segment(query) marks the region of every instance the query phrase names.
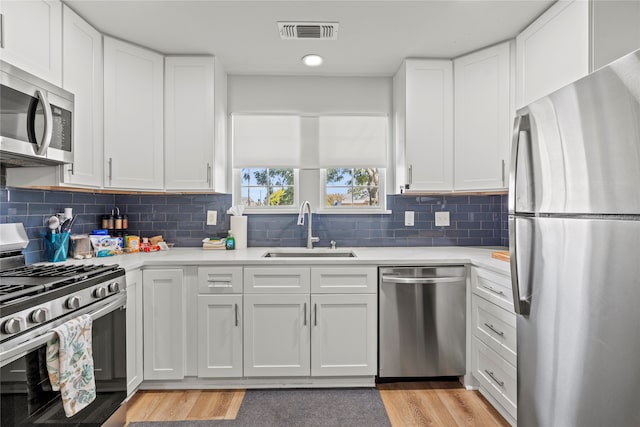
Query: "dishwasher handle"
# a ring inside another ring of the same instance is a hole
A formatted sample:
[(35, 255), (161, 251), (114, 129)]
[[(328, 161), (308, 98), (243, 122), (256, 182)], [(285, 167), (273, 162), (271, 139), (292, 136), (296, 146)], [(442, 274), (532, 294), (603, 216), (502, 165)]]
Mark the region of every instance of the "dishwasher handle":
[(436, 277), (419, 277), (413, 278), (393, 276), (382, 276), (382, 282), (385, 283), (412, 284), (426, 284), (447, 283), (464, 281), (466, 277), (462, 276)]

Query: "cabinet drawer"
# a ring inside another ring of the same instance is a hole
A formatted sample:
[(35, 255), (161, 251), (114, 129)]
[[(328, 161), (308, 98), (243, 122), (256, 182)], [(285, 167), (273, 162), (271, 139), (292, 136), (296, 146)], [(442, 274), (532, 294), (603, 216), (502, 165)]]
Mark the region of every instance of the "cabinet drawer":
[(514, 311), (512, 290), (510, 277), (507, 275), (503, 275), (484, 269), (476, 267), (472, 267), (471, 274), (473, 292), (511, 312)]
[(311, 289), (313, 293), (376, 293), (377, 283), (377, 268), (373, 267), (329, 267), (325, 268), (311, 268)]
[(244, 269), (244, 289), (245, 293), (310, 293), (310, 268), (288, 267), (267, 268), (249, 267)]
[(243, 275), (242, 267), (198, 267), (198, 293), (203, 294), (238, 293), (242, 293), (243, 287), (243, 283), (242, 279)]
[(476, 295), (472, 295), (472, 330), (474, 335), (514, 366), (517, 365), (516, 343), (517, 339), (516, 328), (516, 315), (499, 307)]
[(516, 368), (511, 365), (478, 339), (475, 335), (472, 340), (472, 371), (474, 376), (480, 384), (482, 389), (488, 393), (515, 419), (517, 416), (517, 373)]

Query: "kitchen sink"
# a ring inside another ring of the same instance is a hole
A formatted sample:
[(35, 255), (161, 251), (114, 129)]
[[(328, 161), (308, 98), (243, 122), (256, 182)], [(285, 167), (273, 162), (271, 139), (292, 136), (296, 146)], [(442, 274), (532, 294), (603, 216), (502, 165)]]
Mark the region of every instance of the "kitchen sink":
[(341, 251), (333, 249), (322, 250), (320, 249), (315, 249), (307, 250), (301, 249), (299, 250), (276, 250), (267, 252), (261, 257), (278, 258), (329, 258), (355, 258), (356, 254), (351, 251)]

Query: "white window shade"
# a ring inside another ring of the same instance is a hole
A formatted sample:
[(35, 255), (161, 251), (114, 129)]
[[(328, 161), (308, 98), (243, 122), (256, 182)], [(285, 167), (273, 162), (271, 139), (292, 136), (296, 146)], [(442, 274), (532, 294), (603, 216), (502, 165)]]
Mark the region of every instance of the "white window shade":
[(358, 167), (386, 167), (387, 116), (322, 116), (319, 120), (319, 164), (321, 168)]
[(301, 141), (300, 116), (270, 115), (233, 115), (233, 167), (238, 168), (250, 167), (289, 168), (295, 168), (299, 166)]

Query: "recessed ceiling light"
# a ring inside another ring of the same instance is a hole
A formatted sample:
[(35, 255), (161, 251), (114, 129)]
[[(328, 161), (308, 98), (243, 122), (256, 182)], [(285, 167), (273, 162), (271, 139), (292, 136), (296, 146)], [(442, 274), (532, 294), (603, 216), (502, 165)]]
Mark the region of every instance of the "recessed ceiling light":
[(321, 65), (324, 59), (320, 56), (315, 54), (307, 54), (309, 55), (305, 55), (302, 59), (302, 62), (306, 65), (310, 67), (313, 67)]

